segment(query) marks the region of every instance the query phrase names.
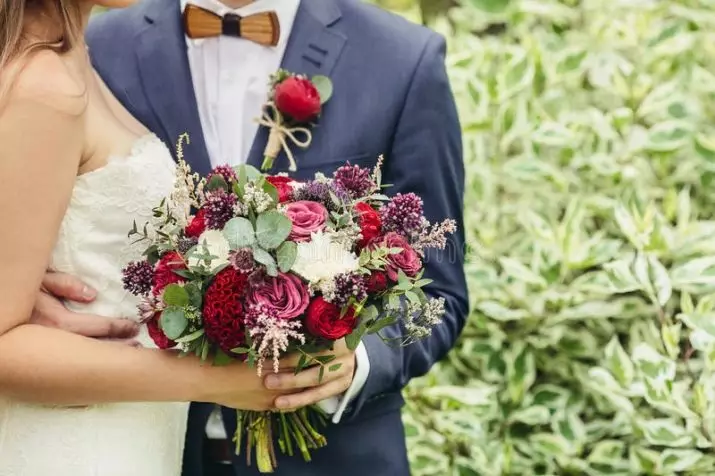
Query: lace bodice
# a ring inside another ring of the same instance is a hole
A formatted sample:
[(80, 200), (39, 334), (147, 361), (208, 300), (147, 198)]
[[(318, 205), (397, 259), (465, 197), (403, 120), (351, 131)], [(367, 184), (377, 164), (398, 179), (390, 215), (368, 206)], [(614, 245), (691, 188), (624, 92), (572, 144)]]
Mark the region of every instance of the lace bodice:
[[(171, 192), (174, 179), (175, 165), (166, 146), (155, 135), (147, 135), (137, 141), (128, 157), (111, 158), (105, 166), (77, 177), (70, 204), (61, 226), (51, 263), (53, 269), (80, 277), (99, 292), (94, 303), (86, 305), (67, 303), (72, 310), (113, 317), (136, 317), (137, 298), (124, 290), (121, 281), (121, 271), (129, 262), (140, 259), (146, 243), (132, 243), (127, 235), (135, 221), (139, 227), (151, 219), (152, 209)], [(140, 337), (143, 345), (152, 346), (151, 341), (144, 332)]]
[[(180, 476), (188, 405), (183, 403), (139, 403), (100, 405), (83, 408), (61, 408), (20, 404), (0, 399), (0, 476)], [(172, 191), (175, 166), (168, 149), (157, 137), (149, 135), (138, 140), (128, 156), (109, 159), (107, 165), (77, 178), (71, 200), (62, 223), (51, 262), (54, 269), (75, 275), (98, 290), (96, 302), (85, 305), (71, 305), (74, 310), (116, 318), (136, 316), (137, 299), (122, 288), (121, 270), (127, 263), (141, 258), (144, 244), (131, 244), (127, 235), (134, 221), (140, 226), (150, 220), (153, 208)], [(139, 340), (146, 346), (154, 346), (144, 330)]]

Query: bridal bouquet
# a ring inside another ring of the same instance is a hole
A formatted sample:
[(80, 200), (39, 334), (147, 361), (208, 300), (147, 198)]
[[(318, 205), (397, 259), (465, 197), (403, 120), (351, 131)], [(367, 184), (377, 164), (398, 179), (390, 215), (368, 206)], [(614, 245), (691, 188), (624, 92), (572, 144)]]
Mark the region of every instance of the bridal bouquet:
[[(216, 366), (244, 359), (259, 373), (280, 371), (280, 359), (288, 354), (300, 356), (295, 373), (312, 366), (320, 366), (320, 374), (337, 370), (330, 352), (337, 340), (344, 339), (349, 348), (355, 350), (363, 336), (400, 322), (405, 331), (399, 346), (428, 335), (444, 314), (444, 299), (429, 299), (421, 289), (431, 281), (423, 278), (423, 255), (427, 248), (444, 248), (448, 234), (456, 230), (453, 219), (431, 225), (424, 217), (421, 198), (411, 193), (388, 197), (381, 193), (380, 161), (373, 171), (348, 164), (337, 169), (331, 178), (318, 173), (312, 180), (300, 183), (286, 176), (266, 176), (251, 166), (219, 167), (202, 180), (183, 162), (182, 139), (178, 145), (179, 162), (174, 191), (154, 209), (154, 220), (140, 227), (135, 224), (129, 235), (147, 243), (144, 261), (130, 263), (124, 270), (125, 289), (141, 298), (139, 313), (157, 347), (165, 349), (178, 347), (185, 354), (194, 354)], [(290, 413), (238, 411), (237, 453), (245, 446), (249, 463), (255, 449), (257, 466), (262, 473), (272, 472), (276, 465), (275, 440), (282, 452), (292, 455), (296, 447), (308, 462), (311, 450), (327, 444), (316, 428), (325, 421), (318, 407), (310, 407)]]

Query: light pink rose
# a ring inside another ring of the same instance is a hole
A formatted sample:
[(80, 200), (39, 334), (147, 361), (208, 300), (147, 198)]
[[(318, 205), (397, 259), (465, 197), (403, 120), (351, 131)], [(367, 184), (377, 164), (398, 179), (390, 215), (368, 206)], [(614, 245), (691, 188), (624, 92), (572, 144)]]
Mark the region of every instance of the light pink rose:
[(311, 233), (322, 231), (325, 227), (326, 221), (328, 217), (328, 211), (322, 204), (311, 201), (297, 201), (287, 205), (285, 211), (286, 216), (293, 222), (292, 230), (289, 238), (294, 241), (309, 241), (311, 237)]
[(402, 270), (407, 276), (412, 277), (416, 276), (422, 267), (422, 261), (419, 255), (410, 245), (404, 237), (395, 232), (391, 232), (386, 234), (380, 244), (384, 248), (399, 248), (403, 249), (400, 253), (387, 256), (387, 262), (386, 271), (389, 278), (393, 281), (397, 281), (398, 275), (398, 270)]
[(301, 316), (305, 311), (309, 303), (308, 287), (295, 275), (280, 273), (275, 277), (267, 277), (262, 283), (250, 287), (247, 298), (250, 305), (262, 305), (271, 310), (275, 311), (275, 315), (281, 319), (292, 319)]

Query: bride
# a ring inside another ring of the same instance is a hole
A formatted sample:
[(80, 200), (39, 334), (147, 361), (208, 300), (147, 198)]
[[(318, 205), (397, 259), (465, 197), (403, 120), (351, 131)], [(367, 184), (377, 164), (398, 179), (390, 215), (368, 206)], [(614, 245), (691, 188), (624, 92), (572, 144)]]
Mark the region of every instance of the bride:
[[(196, 359), (153, 348), (150, 338), (140, 335), (141, 348), (95, 340), (27, 323), (45, 271), (49, 268), (76, 275), (101, 292), (95, 303), (74, 310), (117, 317), (135, 314), (136, 301), (122, 289), (120, 269), (141, 254), (127, 242), (127, 232), (135, 218), (140, 223), (150, 218), (152, 206), (172, 190), (174, 166), (170, 151), (119, 104), (92, 69), (82, 38), (93, 4), (82, 0), (1, 0), (0, 5), (0, 215), (0, 401), (0, 476), (176, 476), (180, 474), (188, 402), (193, 401), (211, 402), (236, 408), (263, 410), (271, 408), (279, 392), (266, 390), (254, 370), (238, 363), (225, 367), (201, 366)], [(97, 0), (97, 4), (115, 9), (131, 0)]]

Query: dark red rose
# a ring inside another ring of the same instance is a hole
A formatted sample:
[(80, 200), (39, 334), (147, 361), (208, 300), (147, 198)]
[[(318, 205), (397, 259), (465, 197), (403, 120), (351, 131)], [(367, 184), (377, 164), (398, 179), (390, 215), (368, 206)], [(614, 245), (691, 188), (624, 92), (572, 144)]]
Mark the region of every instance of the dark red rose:
[(369, 205), (363, 202), (359, 202), (355, 205), (355, 209), (358, 215), (358, 225), (360, 226), (362, 238), (358, 244), (359, 248), (363, 248), (380, 235), (382, 231), (382, 221), (379, 213)]
[(276, 86), (274, 98), (277, 109), (282, 113), (300, 123), (309, 122), (314, 119), (320, 114), (321, 108), (321, 101), (319, 93), (310, 80), (294, 76), (291, 76), (280, 83)]
[(154, 274), (153, 289), (153, 294), (158, 295), (170, 284), (175, 284), (185, 282), (186, 279), (174, 273), (174, 270), (182, 270), (187, 269), (182, 257), (177, 252), (169, 252), (162, 256), (158, 263)]
[(274, 186), (275, 186), (278, 192), (279, 202), (283, 203), (291, 200), (293, 195), (293, 187), (289, 184), (296, 181), (290, 177), (282, 176), (267, 176), (266, 180)]
[(394, 232), (388, 232), (383, 239), (380, 245), (386, 248), (401, 248), (402, 252), (395, 254), (391, 254), (387, 256), (387, 265), (386, 269), (388, 277), (393, 281), (397, 281), (398, 277), (398, 270), (402, 270), (407, 276), (412, 277), (416, 276), (422, 268), (422, 260), (416, 251), (412, 248), (404, 237)]
[(235, 358), (241, 357), (230, 351), (236, 348), (245, 346), (245, 315), (243, 301), (247, 287), (247, 275), (241, 273), (229, 266), (218, 273), (204, 295), (203, 310), (203, 319), (206, 336), (211, 342), (219, 346), (226, 354)]
[(168, 338), (164, 333), (161, 328), (159, 322), (160, 316), (161, 318), (161, 313), (158, 313), (146, 323), (149, 336), (159, 349), (169, 349), (175, 347), (176, 343)]
[(353, 331), (357, 324), (357, 318), (352, 307), (341, 317), (341, 309), (334, 304), (327, 302), (323, 297), (319, 296), (314, 299), (309, 305), (306, 313), (305, 326), (311, 334), (317, 337), (329, 340), (338, 340), (348, 335)]
[(378, 293), (383, 291), (387, 289), (388, 285), (388, 280), (387, 276), (384, 272), (378, 271), (372, 271), (370, 275), (367, 280), (367, 289), (368, 293)]
[(201, 208), (196, 215), (192, 218), (190, 223), (186, 226), (185, 231), (185, 235), (190, 238), (197, 238), (206, 230), (205, 211)]

